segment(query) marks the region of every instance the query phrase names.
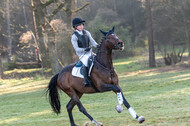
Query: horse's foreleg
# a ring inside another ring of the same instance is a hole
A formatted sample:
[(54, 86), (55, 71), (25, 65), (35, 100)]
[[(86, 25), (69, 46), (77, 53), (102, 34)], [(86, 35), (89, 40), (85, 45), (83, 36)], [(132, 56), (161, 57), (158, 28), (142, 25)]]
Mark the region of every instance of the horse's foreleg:
[[(121, 92), (122, 92), (120, 87), (118, 85), (108, 84), (104, 84), (101, 86), (101, 90), (104, 92), (105, 91), (114, 91), (117, 95), (118, 100), (119, 104), (116, 108), (117, 112), (120, 113), (123, 111), (123, 106), (122, 108), (123, 102), (123, 97)], [(130, 107), (129, 103), (128, 106)], [(127, 101), (126, 103), (128, 103)]]
[[(142, 116), (139, 117), (132, 107), (130, 105), (126, 99), (125, 98), (122, 92), (120, 93), (121, 94), (117, 93), (117, 96), (120, 95), (119, 97), (123, 97), (122, 98), (122, 99), (119, 103), (120, 105), (123, 99), (123, 103), (126, 107), (133, 118), (138, 120), (139, 123), (141, 123), (145, 121), (145, 118)], [(119, 99), (118, 97), (118, 102), (119, 100)]]
[(102, 84), (101, 87), (101, 91), (103, 92), (108, 91), (121, 92), (121, 90), (117, 85), (109, 84)]
[(122, 105), (124, 104), (128, 110), (131, 115), (134, 119), (138, 119), (138, 122), (141, 123), (146, 120), (145, 119), (145, 118), (141, 116), (139, 117), (132, 107), (130, 105), (125, 98), (119, 85), (107, 84), (103, 84), (101, 88), (103, 92), (104, 91), (114, 91), (117, 95), (117, 97), (119, 104), (116, 108), (116, 109), (119, 113), (122, 112), (123, 108)]

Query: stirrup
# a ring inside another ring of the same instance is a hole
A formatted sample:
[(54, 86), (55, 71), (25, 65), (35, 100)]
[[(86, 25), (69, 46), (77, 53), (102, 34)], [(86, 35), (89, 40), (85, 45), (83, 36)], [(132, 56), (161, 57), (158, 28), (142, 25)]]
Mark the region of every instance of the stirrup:
[(87, 81), (85, 84), (85, 80), (83, 83), (84, 87), (90, 87), (91, 86)]

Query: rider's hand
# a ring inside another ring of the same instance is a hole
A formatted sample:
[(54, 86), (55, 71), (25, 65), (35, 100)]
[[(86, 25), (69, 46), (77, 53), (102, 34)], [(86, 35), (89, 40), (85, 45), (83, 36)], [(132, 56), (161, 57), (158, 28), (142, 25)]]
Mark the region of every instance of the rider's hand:
[(96, 47), (96, 48), (100, 48), (100, 47), (99, 43)]
[(89, 47), (85, 48), (86, 53), (87, 52), (91, 50), (90, 49), (92, 48)]

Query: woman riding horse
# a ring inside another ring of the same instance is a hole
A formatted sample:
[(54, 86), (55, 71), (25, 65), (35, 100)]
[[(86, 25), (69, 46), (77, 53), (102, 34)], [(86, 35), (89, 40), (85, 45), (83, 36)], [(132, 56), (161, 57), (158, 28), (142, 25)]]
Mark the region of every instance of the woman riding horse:
[(103, 125), (99, 123), (92, 118), (81, 103), (80, 99), (84, 93), (95, 93), (99, 92), (114, 91), (117, 95), (117, 97), (119, 104), (116, 108), (117, 112), (122, 112), (123, 108), (123, 103), (125, 107), (126, 107), (133, 118), (138, 120), (139, 123), (141, 123), (146, 119), (142, 116), (138, 116), (131, 106), (129, 104), (125, 98), (120, 87), (118, 77), (116, 72), (113, 66), (112, 57), (112, 50), (118, 50), (118, 49), (122, 50), (124, 49), (124, 45), (122, 41), (118, 38), (116, 34), (114, 34), (114, 26), (112, 29), (107, 32), (101, 31), (104, 35), (102, 41), (98, 50), (97, 55), (94, 61), (94, 66), (92, 69), (91, 75), (90, 76), (93, 82), (94, 86), (95, 87), (84, 87), (83, 85), (83, 81), (84, 79), (77, 77), (76, 77), (71, 74), (72, 70), (75, 65), (76, 64), (71, 64), (67, 66), (59, 73), (54, 76), (51, 80), (48, 87), (49, 99), (51, 105), (54, 112), (58, 114), (60, 113), (61, 106), (59, 98), (58, 88), (65, 92), (71, 99), (67, 105), (67, 109), (70, 120), (71, 126), (76, 126), (76, 125), (73, 118), (72, 111), (75, 105), (77, 105), (80, 111), (81, 112), (89, 118), (92, 122), (98, 126), (99, 126)]
[(92, 54), (92, 49), (90, 47), (89, 42), (95, 47), (96, 47), (97, 49), (98, 45), (92, 37), (90, 33), (91, 32), (87, 32), (89, 31), (83, 29), (84, 24), (85, 20), (83, 20), (80, 18), (74, 18), (72, 21), (73, 29), (74, 27), (75, 31), (73, 33), (71, 40), (73, 46), (75, 50), (77, 55), (78, 55), (79, 59), (84, 65), (85, 66), (83, 71), (84, 75), (84, 83), (83, 83), (85, 87), (90, 86), (90, 83), (88, 81), (88, 60), (89, 58)]

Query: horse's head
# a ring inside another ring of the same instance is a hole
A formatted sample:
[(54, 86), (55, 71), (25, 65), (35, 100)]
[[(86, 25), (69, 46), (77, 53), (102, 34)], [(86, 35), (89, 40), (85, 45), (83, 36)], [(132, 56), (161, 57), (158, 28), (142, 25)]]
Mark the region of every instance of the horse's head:
[(111, 49), (118, 49), (123, 50), (124, 48), (124, 44), (118, 37), (114, 32), (114, 28), (113, 26), (112, 30), (107, 31), (107, 32), (100, 30), (101, 32), (104, 36), (105, 41), (107, 42), (106, 45)]

